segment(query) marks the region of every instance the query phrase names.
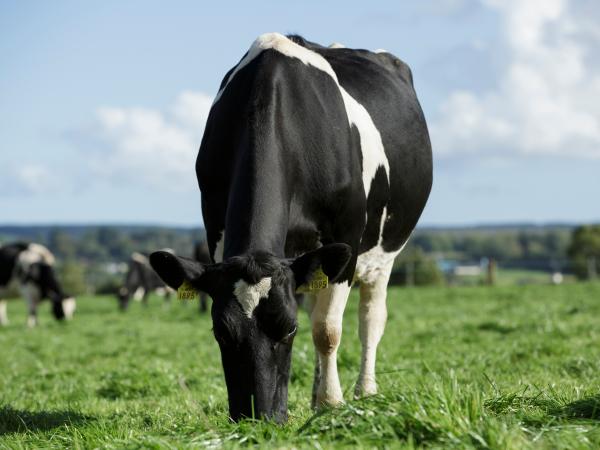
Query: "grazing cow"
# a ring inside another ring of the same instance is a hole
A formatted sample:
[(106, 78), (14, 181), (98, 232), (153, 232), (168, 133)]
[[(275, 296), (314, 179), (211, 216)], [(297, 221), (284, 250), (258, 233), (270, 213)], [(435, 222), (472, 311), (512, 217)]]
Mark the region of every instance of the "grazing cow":
[(123, 311), (127, 309), (131, 298), (137, 301), (142, 301), (143, 305), (147, 305), (148, 297), (151, 292), (155, 292), (160, 295), (165, 296), (165, 300), (170, 300), (172, 289), (167, 286), (157, 275), (150, 265), (147, 256), (137, 252), (133, 252), (129, 260), (127, 272), (123, 286), (119, 289), (118, 294), (119, 307)]
[(220, 346), (231, 418), (260, 417), (285, 421), (292, 345), (297, 329), (296, 289), (323, 272), (328, 278), (328, 286), (311, 294), (310, 313), (313, 340), (318, 361), (315, 372), (313, 406), (336, 405), (344, 401), (338, 375), (336, 356), (342, 333), (342, 317), (353, 281), (360, 282), (359, 333), (362, 346), (361, 366), (355, 396), (376, 393), (375, 368), (376, 349), (386, 322), (386, 289), (394, 259), (406, 243), (426, 204), (432, 184), (432, 158), (427, 126), (413, 87), (411, 71), (406, 64), (388, 52), (324, 47), (298, 37), (271, 33), (259, 36), (237, 65), (225, 75), (210, 111), (196, 164), (207, 237), (214, 264), (203, 264), (162, 252), (152, 253), (151, 264), (167, 284), (176, 288), (185, 281), (211, 295), (214, 334)]
[[(212, 263), (207, 242), (205, 240), (196, 244), (194, 250), (194, 259), (198, 262), (202, 264), (208, 264)], [(201, 290), (199, 294), (200, 298), (200, 312), (207, 312), (207, 294)]]
[(37, 325), (37, 308), (40, 301), (47, 298), (51, 301), (53, 314), (57, 320), (71, 319), (76, 307), (75, 299), (64, 294), (62, 288), (55, 275), (54, 267), (55, 259), (51, 252), (42, 245), (34, 243), (17, 242), (0, 247), (0, 325), (8, 324), (8, 320), (6, 308), (6, 300), (2, 300), (2, 290), (15, 278), (18, 282), (22, 295), (27, 301), (29, 310), (28, 325), (32, 327)]

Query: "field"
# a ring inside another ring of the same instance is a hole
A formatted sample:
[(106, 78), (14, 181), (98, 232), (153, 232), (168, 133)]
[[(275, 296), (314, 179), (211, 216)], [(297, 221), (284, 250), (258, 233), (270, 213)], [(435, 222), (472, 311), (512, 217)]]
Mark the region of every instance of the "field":
[[(370, 447), (505, 448), (600, 448), (600, 284), (570, 284), (559, 286), (483, 287), (390, 289), (389, 320), (378, 358), (379, 395), (316, 414), (309, 408), (313, 362), (313, 352), (307, 318), (303, 313), (294, 349), (293, 371), (290, 389), (290, 420), (286, 426), (248, 421), (234, 425), (227, 420), (226, 395), (217, 345), (212, 336), (210, 318), (198, 314), (196, 305), (164, 304), (156, 297), (146, 309), (135, 303), (127, 314), (117, 312), (115, 299), (104, 297), (81, 298), (75, 320), (67, 324), (54, 323), (45, 304), (38, 329), (25, 329), (25, 309), (22, 301), (9, 302), (10, 325), (0, 331), (0, 448), (93, 448), (270, 447), (289, 448)], [(356, 313), (357, 294), (353, 292), (345, 320), (339, 363), (346, 398), (350, 398), (358, 368), (359, 354)]]

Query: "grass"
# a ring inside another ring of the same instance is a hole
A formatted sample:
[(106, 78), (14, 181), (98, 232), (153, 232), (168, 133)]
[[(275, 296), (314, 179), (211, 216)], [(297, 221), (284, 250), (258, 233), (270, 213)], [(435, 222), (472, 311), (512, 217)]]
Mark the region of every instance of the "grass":
[[(24, 302), (9, 302), (10, 325), (0, 330), (0, 448), (234, 448), (250, 446), (276, 448), (382, 447), (395, 448), (600, 448), (600, 284), (570, 284), (560, 286), (484, 287), (391, 289), (389, 295), (389, 319), (378, 357), (379, 395), (315, 414), (309, 409), (313, 364), (313, 352), (307, 319), (304, 313), (295, 346), (289, 404), (290, 420), (285, 426), (249, 421), (234, 425), (227, 420), (226, 392), (221, 370), (219, 351), (211, 332), (210, 317), (199, 315), (195, 304), (165, 306), (156, 297), (146, 309), (135, 303), (127, 314), (118, 313), (115, 299), (100, 297), (80, 298), (75, 321), (64, 325), (53, 321), (45, 304), (40, 327), (26, 330)], [(344, 322), (344, 335), (338, 358), (343, 386), (349, 400), (358, 369), (357, 292), (353, 292)]]

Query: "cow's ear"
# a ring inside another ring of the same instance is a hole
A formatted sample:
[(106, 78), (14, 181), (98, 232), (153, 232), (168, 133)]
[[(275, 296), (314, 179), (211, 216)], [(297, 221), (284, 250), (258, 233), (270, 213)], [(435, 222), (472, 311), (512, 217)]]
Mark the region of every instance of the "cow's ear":
[(204, 265), (194, 260), (188, 258), (176, 256), (169, 252), (163, 251), (158, 251), (150, 254), (150, 264), (154, 270), (167, 285), (174, 289), (178, 289), (182, 285), (185, 280), (194, 285), (198, 284), (198, 281), (202, 276), (205, 271)]
[(300, 286), (310, 281), (317, 270), (321, 268), (331, 282), (335, 282), (345, 269), (352, 255), (352, 249), (349, 245), (341, 243), (337, 243), (323, 246), (315, 250), (306, 253), (300, 256), (293, 261), (290, 267), (294, 274), (296, 286)]

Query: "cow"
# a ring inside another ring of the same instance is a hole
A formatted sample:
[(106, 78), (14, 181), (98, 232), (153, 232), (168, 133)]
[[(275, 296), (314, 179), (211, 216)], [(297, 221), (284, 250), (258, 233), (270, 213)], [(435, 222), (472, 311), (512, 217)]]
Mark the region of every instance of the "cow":
[(75, 299), (65, 294), (56, 276), (54, 268), (55, 264), (55, 259), (52, 253), (45, 247), (37, 243), (21, 242), (16, 242), (0, 247), (0, 325), (6, 325), (8, 321), (6, 300), (2, 299), (2, 293), (13, 279), (17, 280), (22, 295), (27, 301), (29, 314), (27, 323), (31, 328), (38, 324), (37, 313), (38, 303), (44, 299), (49, 299), (52, 304), (52, 312), (56, 320), (71, 319), (76, 307)]
[(119, 288), (117, 297), (118, 299), (119, 308), (123, 311), (127, 310), (132, 297), (134, 300), (141, 301), (146, 307), (148, 300), (149, 293), (154, 292), (165, 297), (165, 301), (169, 301), (172, 291), (157, 275), (152, 268), (149, 263), (148, 257), (138, 252), (133, 252), (128, 262), (128, 268), (123, 285)]
[[(205, 240), (196, 244), (194, 250), (194, 259), (198, 262), (202, 264), (209, 264), (212, 262), (207, 242)], [(203, 313), (207, 311), (207, 295), (204, 291), (199, 292), (200, 300), (200, 312)]]
[(309, 310), (316, 359), (312, 404), (315, 409), (344, 403), (336, 357), (342, 334), (342, 317), (353, 282), (360, 283), (359, 335), (362, 346), (361, 365), (354, 396), (376, 394), (375, 353), (386, 323), (386, 288), (395, 258), (405, 245), (424, 208), (432, 186), (432, 152), (426, 122), (414, 89), (411, 69), (389, 52), (324, 47), (296, 35), (270, 33), (259, 36), (238, 63), (225, 75), (210, 111), (195, 165), (208, 243), (214, 264), (205, 264), (159, 251), (149, 256), (153, 267), (166, 283), (175, 288), (185, 282), (210, 294), (214, 335), (219, 345), (227, 390), (230, 417), (235, 421), (250, 417), (286, 422), (292, 344), (298, 328), (295, 290), (322, 286), (322, 290), (310, 291)]

